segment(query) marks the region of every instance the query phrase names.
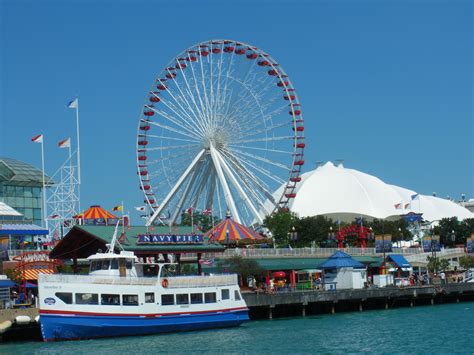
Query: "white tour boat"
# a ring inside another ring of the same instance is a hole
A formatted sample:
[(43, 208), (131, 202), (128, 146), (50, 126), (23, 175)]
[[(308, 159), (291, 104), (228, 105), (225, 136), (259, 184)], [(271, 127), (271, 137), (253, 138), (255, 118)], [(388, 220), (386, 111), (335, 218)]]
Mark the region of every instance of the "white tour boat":
[(89, 275), (40, 274), (39, 279), (40, 325), (44, 341), (138, 335), (211, 328), (236, 326), (248, 320), (248, 309), (239, 289), (237, 275), (229, 274), (202, 276), (179, 276), (175, 274), (176, 264), (166, 263), (139, 263), (133, 252), (123, 251), (118, 254), (114, 252), (114, 246), (117, 241), (117, 230), (108, 251), (89, 256), (90, 270)]

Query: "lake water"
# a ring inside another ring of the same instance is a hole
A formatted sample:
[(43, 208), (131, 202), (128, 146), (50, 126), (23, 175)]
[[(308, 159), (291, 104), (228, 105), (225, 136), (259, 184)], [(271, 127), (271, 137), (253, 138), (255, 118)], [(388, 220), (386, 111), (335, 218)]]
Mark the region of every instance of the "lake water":
[(236, 328), (137, 337), (49, 343), (34, 342), (22, 343), (9, 343), (0, 345), (0, 354), (90, 354), (113, 353), (117, 354), (188, 353), (260, 353), (354, 353), (365, 352), (388, 353), (459, 353), (474, 354), (474, 302), (464, 303), (370, 311), (293, 318), (253, 321)]

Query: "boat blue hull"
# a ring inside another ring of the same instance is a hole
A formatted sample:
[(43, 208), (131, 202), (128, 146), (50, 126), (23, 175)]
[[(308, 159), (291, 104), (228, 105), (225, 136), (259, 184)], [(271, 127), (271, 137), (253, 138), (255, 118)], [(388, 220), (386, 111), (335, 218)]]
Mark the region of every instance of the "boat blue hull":
[(248, 310), (237, 310), (239, 311), (218, 312), (195, 314), (186, 314), (155, 317), (135, 316), (105, 315), (83, 315), (40, 314), (41, 329), (44, 341), (99, 338), (104, 337), (112, 337), (153, 334), (169, 332), (186, 331), (214, 328), (237, 326), (244, 322), (249, 320), (248, 314)]

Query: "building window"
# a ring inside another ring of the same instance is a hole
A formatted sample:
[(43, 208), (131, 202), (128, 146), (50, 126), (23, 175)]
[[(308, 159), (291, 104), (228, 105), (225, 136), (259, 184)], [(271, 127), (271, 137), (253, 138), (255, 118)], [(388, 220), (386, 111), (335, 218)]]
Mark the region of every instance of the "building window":
[(216, 297), (216, 293), (214, 292), (210, 292), (212, 293), (205, 293), (205, 303), (215, 303), (217, 301)]
[(72, 304), (72, 293), (60, 292), (58, 292), (54, 294), (57, 297), (62, 301), (67, 304)]
[(163, 294), (161, 297), (161, 301), (162, 305), (174, 305), (174, 295), (172, 294)]
[(180, 305), (189, 304), (189, 295), (187, 294), (177, 294), (176, 297), (176, 303)]
[(125, 306), (133, 306), (138, 305), (138, 295), (123, 295), (122, 298), (122, 304)]
[(145, 293), (145, 303), (154, 303), (155, 301), (155, 294), (153, 293)]
[(101, 297), (101, 304), (104, 305), (120, 305), (120, 296), (117, 294), (102, 294)]
[(76, 304), (80, 304), (97, 305), (98, 303), (98, 294), (86, 293), (76, 293)]
[(224, 300), (228, 300), (230, 298), (230, 294), (229, 289), (222, 289), (221, 292), (221, 299)]

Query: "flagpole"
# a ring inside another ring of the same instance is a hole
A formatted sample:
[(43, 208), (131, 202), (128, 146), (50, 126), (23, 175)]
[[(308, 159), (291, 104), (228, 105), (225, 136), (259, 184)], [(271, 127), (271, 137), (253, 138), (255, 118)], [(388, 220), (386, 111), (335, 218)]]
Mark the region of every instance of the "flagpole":
[(78, 172), (78, 193), (79, 207), (79, 211), (81, 211), (80, 186), (81, 184), (80, 159), (80, 141), (79, 120), (79, 100), (80, 99), (76, 98), (77, 102), (76, 103), (76, 122), (77, 142), (77, 147), (78, 145), (77, 152)]
[(42, 168), (42, 176), (43, 196), (43, 221), (44, 225), (43, 225), (47, 230), (48, 228), (48, 223), (46, 217), (46, 212), (47, 214), (46, 207), (46, 196), (45, 177), (45, 171), (44, 165), (45, 167), (44, 160), (44, 142), (43, 144), (44, 138), (44, 134), (41, 141), (41, 148)]
[(122, 223), (122, 233), (126, 232), (125, 231), (124, 224), (124, 211), (123, 213), (124, 208), (123, 199), (121, 202), (121, 207)]

